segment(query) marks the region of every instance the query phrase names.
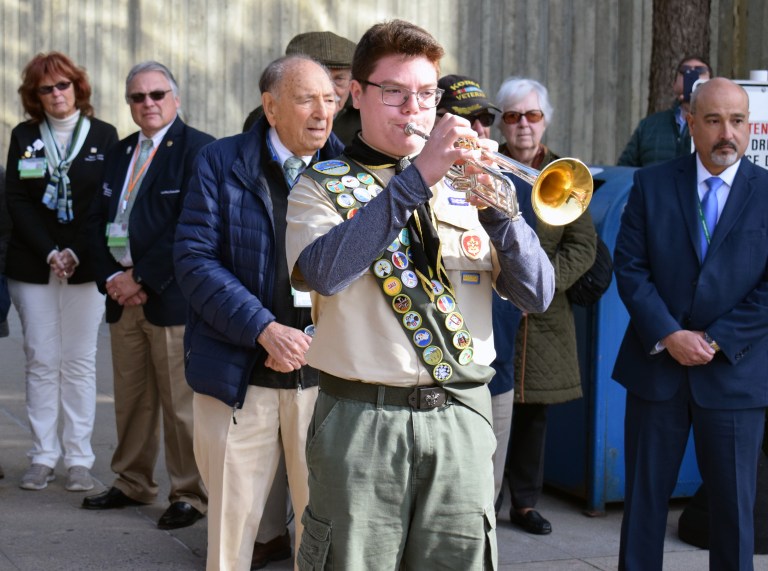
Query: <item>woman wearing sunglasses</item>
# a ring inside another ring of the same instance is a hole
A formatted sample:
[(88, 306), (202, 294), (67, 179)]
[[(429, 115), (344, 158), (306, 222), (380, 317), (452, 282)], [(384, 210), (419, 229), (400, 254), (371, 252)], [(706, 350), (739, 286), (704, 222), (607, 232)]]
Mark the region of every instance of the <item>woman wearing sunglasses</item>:
[[(104, 311), (104, 301), (94, 282), (84, 229), (90, 203), (101, 184), (105, 152), (119, 139), (113, 126), (94, 118), (90, 102), (91, 88), (85, 71), (60, 52), (36, 55), (24, 68), (19, 93), (28, 119), (15, 127), (12, 132), (6, 169), (6, 200), (13, 227), (8, 249), (5, 269), (12, 301), (20, 317), (24, 339), (27, 409), (32, 435), (32, 447), (29, 452), (30, 466), (21, 479), (20, 488), (39, 491), (55, 478), (53, 470), (61, 457), (67, 473), (65, 488), (70, 491), (86, 491), (94, 487), (90, 472), (94, 459), (91, 443), (96, 403), (95, 360), (98, 328)], [(58, 437), (59, 415), (63, 418), (62, 438)]]
[[(588, 210), (573, 222), (563, 226), (551, 226), (539, 220), (534, 221), (537, 235), (555, 270), (556, 290), (550, 306), (544, 313), (524, 315), (515, 337), (515, 384), (511, 434), (506, 465), (506, 473), (511, 494), (510, 520), (531, 534), (549, 534), (552, 530), (551, 524), (534, 509), (542, 492), (548, 405), (574, 400), (582, 396), (573, 313), (565, 292), (594, 263), (596, 252), (596, 232)], [(503, 83), (497, 95), (497, 105), (502, 111), (499, 127), (505, 140), (499, 151), (521, 163), (539, 170), (559, 157), (540, 142), (553, 114), (546, 87), (535, 80), (513, 77)], [(531, 187), (515, 180), (519, 202), (530, 201)]]

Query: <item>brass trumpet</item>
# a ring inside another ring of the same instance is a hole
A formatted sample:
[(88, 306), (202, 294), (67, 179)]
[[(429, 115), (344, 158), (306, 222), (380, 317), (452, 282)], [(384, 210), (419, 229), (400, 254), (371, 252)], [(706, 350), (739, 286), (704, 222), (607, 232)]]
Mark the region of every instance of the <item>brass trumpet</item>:
[[(498, 210), (514, 220), (520, 216), (519, 206), (516, 191), (504, 172), (510, 173), (532, 185), (531, 201), (534, 211), (539, 219), (548, 224), (555, 226), (565, 225), (575, 220), (587, 209), (593, 193), (593, 180), (588, 168), (578, 159), (562, 158), (552, 162), (540, 171), (522, 164), (501, 154), (481, 149), (475, 140), (463, 138), (456, 143), (460, 147), (481, 150), (481, 161), (469, 160), (469, 164), (492, 177), (492, 185), (481, 183), (474, 174), (466, 174), (463, 165), (453, 165), (445, 177), (451, 186), (457, 190), (473, 194), (485, 204)], [(418, 129), (414, 123), (408, 123), (404, 129), (406, 134), (429, 139), (429, 135)]]

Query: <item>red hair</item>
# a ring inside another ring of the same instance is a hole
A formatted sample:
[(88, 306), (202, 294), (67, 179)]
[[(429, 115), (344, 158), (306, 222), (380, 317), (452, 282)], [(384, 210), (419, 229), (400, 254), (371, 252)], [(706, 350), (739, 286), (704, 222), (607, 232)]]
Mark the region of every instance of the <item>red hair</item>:
[(43, 78), (48, 75), (59, 75), (72, 82), (75, 95), (75, 107), (85, 116), (93, 116), (94, 111), (90, 102), (91, 88), (85, 69), (78, 67), (65, 55), (59, 52), (53, 51), (47, 54), (39, 53), (27, 64), (22, 73), (22, 83), (18, 90), (26, 114), (30, 116), (33, 123), (41, 123), (44, 118), (44, 109), (37, 91)]

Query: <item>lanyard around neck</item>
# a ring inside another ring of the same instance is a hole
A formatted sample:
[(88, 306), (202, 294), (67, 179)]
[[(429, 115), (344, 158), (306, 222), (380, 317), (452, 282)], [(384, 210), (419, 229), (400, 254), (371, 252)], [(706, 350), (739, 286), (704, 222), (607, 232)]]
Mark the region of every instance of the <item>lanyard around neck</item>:
[[(132, 172), (122, 204), (122, 210), (125, 211), (129, 202), (130, 197), (138, 183), (142, 178), (143, 174), (148, 167), (159, 147), (155, 146), (152, 151), (138, 171), (139, 172)], [(137, 145), (133, 164), (138, 160), (140, 149), (140, 145)], [(135, 171), (135, 168), (131, 170)]]

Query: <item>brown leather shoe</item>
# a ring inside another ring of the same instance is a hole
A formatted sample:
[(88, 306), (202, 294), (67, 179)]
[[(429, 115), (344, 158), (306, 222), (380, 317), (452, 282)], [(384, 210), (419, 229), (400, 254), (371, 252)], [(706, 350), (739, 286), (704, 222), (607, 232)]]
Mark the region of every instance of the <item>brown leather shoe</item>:
[(277, 537), (265, 543), (255, 542), (250, 570), (252, 571), (264, 568), (269, 562), (284, 560), (290, 558), (292, 554), (290, 533), (287, 529), (285, 534)]

